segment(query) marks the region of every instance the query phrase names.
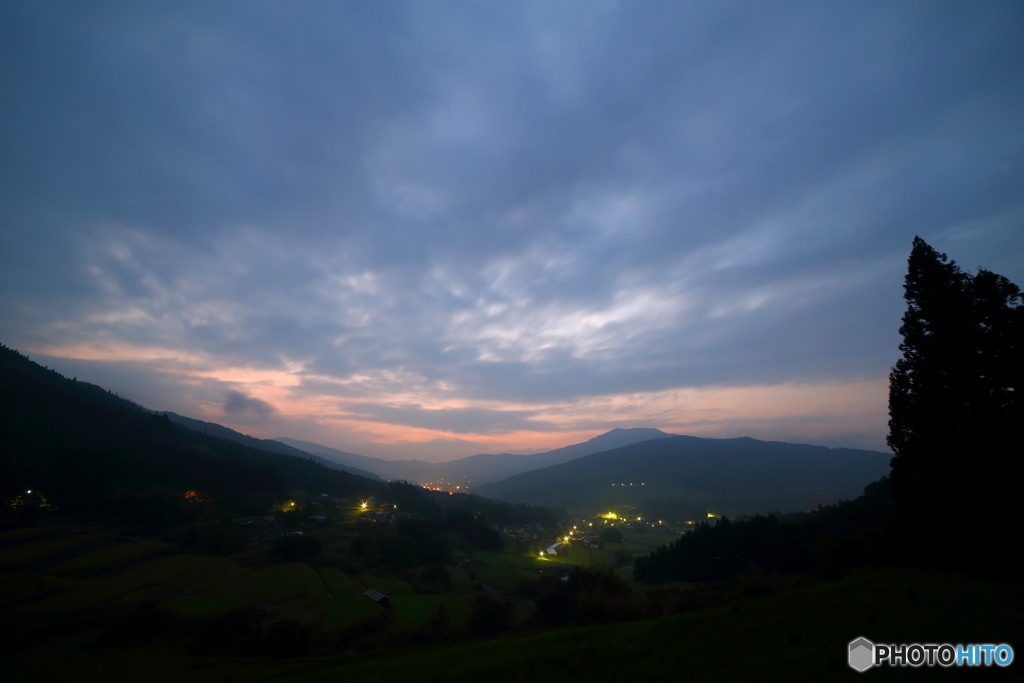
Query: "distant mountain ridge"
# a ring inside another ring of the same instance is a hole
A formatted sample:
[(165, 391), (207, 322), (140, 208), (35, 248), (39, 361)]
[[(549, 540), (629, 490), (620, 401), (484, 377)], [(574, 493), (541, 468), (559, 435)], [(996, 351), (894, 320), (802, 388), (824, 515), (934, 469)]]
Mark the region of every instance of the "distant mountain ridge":
[(380, 476), (372, 472), (331, 460), (271, 439), (261, 439), (240, 433), (216, 423), (207, 422), (184, 416), (168, 411), (157, 411), (157, 414), (167, 416), (171, 421), (194, 431), (243, 444), (250, 447), (271, 452), (314, 460), (329, 468), (344, 471), (371, 479), (380, 480)]
[(437, 464), (420, 460), (385, 460), (349, 453), (310, 442), (283, 437), (273, 440), (348, 466), (375, 472), (385, 479), (406, 479), (417, 482), (434, 481), (441, 479), (452, 481), (470, 481), (475, 486), (498, 481), (520, 473), (570, 461), (591, 454), (649, 440), (668, 438), (673, 436), (654, 428), (616, 428), (590, 440), (541, 453), (524, 455), (506, 453), (498, 454), (479, 454)]
[(519, 474), (502, 481), (473, 488), (471, 492), (501, 500), (575, 508), (669, 500), (688, 504), (692, 509), (731, 514), (801, 510), (859, 496), (866, 485), (888, 474), (891, 453), (761, 441), (747, 437), (728, 439), (708, 439), (689, 436), (676, 436), (647, 441), (581, 457), (575, 460)]

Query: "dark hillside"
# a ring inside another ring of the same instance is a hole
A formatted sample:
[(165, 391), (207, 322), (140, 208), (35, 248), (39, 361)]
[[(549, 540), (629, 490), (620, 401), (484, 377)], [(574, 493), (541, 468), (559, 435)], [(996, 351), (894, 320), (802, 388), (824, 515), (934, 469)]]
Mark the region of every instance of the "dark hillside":
[(734, 515), (762, 512), (803, 510), (858, 496), (866, 485), (888, 473), (890, 455), (875, 452), (761, 441), (752, 438), (716, 439), (679, 436), (647, 441), (579, 458), (569, 462), (513, 476), (501, 482), (480, 486), (475, 493), (510, 501), (580, 508), (617, 504), (639, 504), (646, 500), (671, 499), (688, 502), (694, 508)]
[(311, 460), (252, 448), (173, 424), (167, 417), (158, 415), (97, 386), (64, 377), (7, 347), (0, 347), (0, 493), (9, 497), (29, 489), (42, 490), (64, 509), (87, 510), (104, 494), (116, 488), (184, 490), (195, 489), (207, 495), (263, 499), (283, 494), (288, 487), (313, 489), (336, 494), (372, 494), (386, 485), (327, 467)]
[(261, 439), (244, 434), (218, 424), (199, 420), (167, 411), (161, 411), (157, 414), (165, 415), (173, 422), (192, 430), (227, 440), (232, 441), (260, 450), (313, 460), (331, 469), (336, 469), (372, 479), (381, 479), (377, 474), (361, 469), (329, 460), (273, 439)]

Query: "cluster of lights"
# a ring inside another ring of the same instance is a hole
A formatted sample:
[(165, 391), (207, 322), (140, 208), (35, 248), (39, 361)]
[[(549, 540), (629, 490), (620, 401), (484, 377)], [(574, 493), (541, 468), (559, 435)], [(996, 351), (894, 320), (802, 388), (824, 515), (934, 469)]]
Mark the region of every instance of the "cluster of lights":
[[(634, 483), (623, 483), (621, 482), (617, 484), (615, 483), (610, 484), (614, 487), (614, 486), (618, 486), (622, 487), (629, 486), (631, 487), (635, 485)], [(645, 482), (641, 482), (641, 486), (645, 486)]]
[(424, 483), (420, 483), (421, 487), (427, 490), (452, 493), (453, 490), (461, 491), (464, 490), (468, 490), (471, 480), (466, 480), (466, 486), (459, 485), (455, 485), (448, 483), (442, 478), (435, 481), (431, 481)]

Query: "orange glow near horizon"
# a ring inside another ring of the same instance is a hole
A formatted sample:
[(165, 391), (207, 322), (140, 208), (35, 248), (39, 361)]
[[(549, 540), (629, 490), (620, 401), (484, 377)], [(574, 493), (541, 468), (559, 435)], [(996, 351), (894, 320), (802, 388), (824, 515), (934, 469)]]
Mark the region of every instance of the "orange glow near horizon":
[[(847, 383), (785, 384), (770, 386), (711, 386), (616, 394), (545, 403), (475, 400), (460, 398), (450, 385), (432, 383), (411, 372), (383, 371), (342, 378), (305, 374), (303, 362), (282, 360), (278, 367), (254, 367), (228, 362), (222, 358), (162, 348), (117, 344), (50, 346), (30, 349), (30, 353), (87, 361), (123, 361), (149, 363), (155, 372), (174, 377), (181, 384), (207, 388), (206, 396), (233, 389), (272, 405), (274, 412), (267, 420), (237, 419), (225, 414), (220, 403), (195, 396), (190, 415), (264, 438), (277, 437), (290, 422), (301, 426), (300, 435), (311, 429), (329, 445), (343, 449), (346, 443), (376, 444), (383, 447), (450, 442), (456, 451), (494, 452), (557, 448), (590, 439), (616, 426), (653, 426), (668, 432), (710, 437), (750, 436), (778, 440), (816, 440), (839, 434), (884, 433), (887, 416), (888, 378)], [(412, 408), (423, 412), (468, 409), (534, 412), (539, 423), (537, 429), (487, 430), (486, 425), (478, 432), (462, 432), (375, 420), (365, 406)], [(322, 385), (359, 388), (349, 396), (318, 393), (304, 387), (307, 380)]]

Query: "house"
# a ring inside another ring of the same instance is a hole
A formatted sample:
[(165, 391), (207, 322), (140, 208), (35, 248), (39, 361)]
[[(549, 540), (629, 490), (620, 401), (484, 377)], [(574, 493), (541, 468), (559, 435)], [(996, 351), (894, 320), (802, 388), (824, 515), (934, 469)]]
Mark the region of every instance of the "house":
[(567, 544), (560, 542), (556, 542), (548, 547), (544, 554), (557, 556), (562, 552), (567, 552), (568, 548)]
[(363, 595), (369, 598), (385, 608), (390, 606), (389, 598), (385, 595), (373, 589), (369, 589), (363, 592)]
[(284, 520), (279, 518), (275, 515), (266, 515), (261, 518), (266, 526), (270, 528), (278, 528), (284, 525)]

